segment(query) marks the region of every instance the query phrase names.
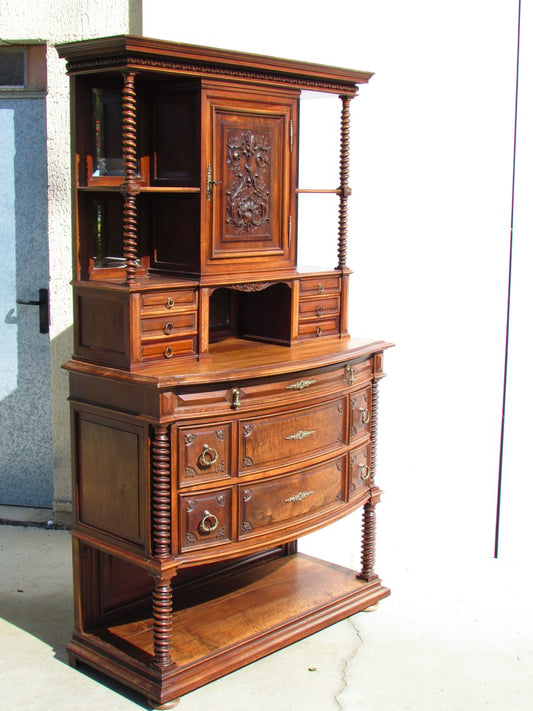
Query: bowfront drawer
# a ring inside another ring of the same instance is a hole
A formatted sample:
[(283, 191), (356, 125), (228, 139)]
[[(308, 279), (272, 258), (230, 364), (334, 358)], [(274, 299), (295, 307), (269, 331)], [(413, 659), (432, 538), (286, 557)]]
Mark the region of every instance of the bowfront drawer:
[(351, 452), (349, 458), (349, 497), (351, 498), (358, 491), (370, 485), (371, 445), (369, 444)]
[(190, 495), (180, 494), (179, 502), (180, 550), (183, 551), (193, 549), (209, 547), (230, 542), (232, 537), (231, 523), (232, 519), (232, 488), (228, 488), (204, 493)]
[(150, 292), (143, 292), (141, 295), (141, 315), (145, 316), (158, 313), (166, 313), (171, 314), (177, 311), (197, 306), (197, 292), (192, 289), (178, 289), (174, 290), (170, 290)]
[(197, 329), (197, 317), (196, 312), (155, 316), (141, 319), (141, 339), (145, 342), (149, 340), (169, 338), (186, 334), (196, 333)]
[(190, 428), (177, 428), (178, 458), (178, 472), (180, 484), (185, 485), (193, 485), (205, 481), (214, 480), (230, 476), (231, 472), (231, 424), (227, 422), (209, 426)]
[(250, 485), (242, 484), (239, 488), (239, 535), (241, 539), (266, 533), (272, 529), (299, 524), (315, 517), (324, 515), (343, 505), (344, 498), (345, 458), (341, 457), (316, 466), (309, 468), (295, 474), (273, 478)]
[(239, 424), (239, 471), (241, 475), (268, 468), (273, 468), (300, 461), (311, 456), (342, 447), (345, 441), (345, 399), (344, 397), (309, 407), (290, 411), (286, 413), (241, 420)]
[(372, 390), (370, 386), (364, 389), (351, 394), (350, 399), (350, 440), (352, 441), (370, 434), (371, 429), (372, 407)]

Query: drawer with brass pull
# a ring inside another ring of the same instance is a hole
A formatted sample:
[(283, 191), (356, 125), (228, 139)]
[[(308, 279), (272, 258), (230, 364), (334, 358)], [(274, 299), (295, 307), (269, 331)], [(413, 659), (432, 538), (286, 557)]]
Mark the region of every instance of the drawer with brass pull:
[(335, 275), (324, 275), (320, 276), (314, 276), (310, 278), (304, 278), (300, 279), (300, 296), (322, 295), (331, 294), (340, 291), (340, 278)]
[(200, 482), (214, 480), (230, 476), (231, 472), (231, 422), (219, 423), (212, 425), (190, 428), (180, 427), (176, 428), (176, 432), (178, 451), (178, 472), (181, 485), (193, 485)]
[(371, 430), (372, 404), (372, 391), (370, 386), (366, 388), (352, 393), (350, 397), (350, 441), (354, 441), (362, 437), (369, 435)]
[(193, 289), (172, 289), (174, 290), (154, 291), (149, 291), (141, 293), (141, 314), (145, 316), (158, 313), (156, 314), (172, 313), (185, 308), (197, 307), (197, 291)]
[(316, 298), (300, 299), (299, 304), (299, 320), (309, 318), (320, 318), (333, 315), (338, 315), (340, 307), (340, 295), (323, 298)]
[(298, 333), (300, 339), (304, 339), (317, 338), (335, 335), (339, 334), (339, 319), (336, 317), (328, 317), (328, 318), (309, 320), (310, 321), (305, 320), (299, 321)]
[(271, 470), (289, 464), (300, 461), (311, 456), (343, 447), (346, 439), (345, 428), (345, 415), (346, 399), (341, 397), (317, 405), (262, 417), (243, 419), (239, 422), (239, 474), (244, 475), (267, 468)]
[(370, 486), (371, 480), (371, 445), (369, 444), (350, 452), (349, 459), (349, 498), (352, 498), (357, 491), (361, 490), (361, 488)]
[(141, 358), (144, 362), (156, 359), (165, 359), (169, 360), (177, 356), (195, 355), (197, 350), (196, 344), (198, 339), (193, 334), (193, 336), (170, 340), (149, 340), (141, 343)]
[(232, 541), (232, 489), (228, 487), (214, 491), (187, 495), (183, 494), (179, 496), (180, 551), (223, 544)]
[(324, 516), (332, 510), (343, 506), (345, 483), (345, 457), (339, 457), (317, 466), (311, 467), (290, 475), (272, 478), (256, 483), (239, 485), (239, 538), (244, 538), (265, 533), (272, 529), (296, 524), (317, 516)]
[(141, 338), (143, 342), (148, 340), (161, 339), (195, 333), (197, 332), (197, 316), (196, 312), (155, 316), (141, 319)]

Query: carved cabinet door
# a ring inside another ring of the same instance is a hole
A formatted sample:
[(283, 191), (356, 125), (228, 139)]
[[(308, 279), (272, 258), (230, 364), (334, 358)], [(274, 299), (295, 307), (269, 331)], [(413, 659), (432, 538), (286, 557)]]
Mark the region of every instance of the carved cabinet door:
[(295, 244), (294, 195), (296, 164), (296, 131), (297, 103), (293, 91), (286, 95), (263, 96), (258, 92), (219, 91), (207, 92), (205, 105), (208, 124), (206, 152), (206, 191), (208, 244), (204, 245), (204, 264), (223, 269), (237, 264), (268, 269), (294, 265)]

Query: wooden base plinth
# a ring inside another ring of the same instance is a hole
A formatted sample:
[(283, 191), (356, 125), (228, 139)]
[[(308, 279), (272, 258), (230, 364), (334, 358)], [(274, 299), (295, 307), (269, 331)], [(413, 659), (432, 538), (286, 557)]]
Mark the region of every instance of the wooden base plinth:
[(239, 573), (223, 577), (181, 597), (177, 592), (173, 620), (173, 640), (171, 654), (174, 665), (160, 670), (153, 667), (153, 627), (150, 615), (88, 633), (77, 632), (68, 647), (71, 658), (88, 664), (148, 697), (152, 703), (160, 705), (175, 701), (182, 695), (364, 609), (374, 604), (391, 593), (378, 579), (367, 582), (358, 579), (354, 571), (301, 554), (294, 554), (258, 564)]

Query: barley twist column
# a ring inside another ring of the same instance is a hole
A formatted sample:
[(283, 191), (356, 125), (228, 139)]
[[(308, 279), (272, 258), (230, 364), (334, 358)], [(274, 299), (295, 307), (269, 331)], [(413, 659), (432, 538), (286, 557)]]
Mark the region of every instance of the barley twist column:
[(342, 105), (341, 118), (340, 157), (340, 184), (339, 193), (340, 197), (339, 208), (338, 256), (338, 269), (346, 268), (347, 244), (347, 229), (348, 207), (348, 199), (351, 194), (351, 190), (348, 184), (349, 176), (349, 153), (350, 131), (350, 104), (351, 96), (341, 96)]
[(123, 138), (123, 151), (125, 178), (125, 182), (123, 186), (124, 200), (123, 223), (124, 254), (126, 266), (126, 284), (134, 283), (137, 265), (137, 205), (136, 200), (139, 190), (137, 179), (137, 148), (136, 125), (136, 94), (134, 81), (135, 73), (126, 73), (124, 77), (122, 118)]
[(372, 388), (372, 411), (371, 434), (371, 456), (370, 477), (371, 499), (365, 504), (363, 513), (362, 538), (361, 571), (358, 577), (366, 581), (371, 581), (378, 577), (374, 572), (376, 544), (376, 518), (375, 507), (379, 500), (381, 492), (374, 485), (376, 466), (377, 440), (378, 410), (378, 381), (373, 379)]
[[(151, 503), (152, 525), (152, 555), (163, 561), (171, 556), (171, 486), (169, 430), (167, 426), (158, 425), (153, 428), (151, 455)], [(153, 634), (154, 666), (162, 670), (174, 664), (170, 653), (172, 642), (172, 609), (173, 595), (171, 581), (172, 571), (157, 575), (152, 597), (153, 615)]]

